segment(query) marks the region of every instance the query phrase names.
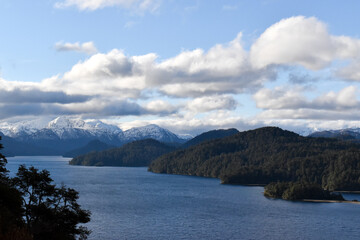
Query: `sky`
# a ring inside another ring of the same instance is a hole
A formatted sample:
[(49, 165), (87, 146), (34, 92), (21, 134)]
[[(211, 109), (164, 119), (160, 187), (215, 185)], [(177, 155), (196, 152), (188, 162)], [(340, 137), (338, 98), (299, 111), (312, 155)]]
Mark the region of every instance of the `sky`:
[(263, 126), (277, 126), (300, 133), (312, 130), (336, 129), (354, 127), (360, 127), (360, 32), (358, 27), (360, 2), (356, 0), (341, 1), (329, 0), (308, 1), (268, 0), (39, 0), (1, 0), (0, 9), (0, 123), (50, 119), (59, 116), (68, 116), (85, 119), (97, 119), (117, 125), (123, 129), (151, 124), (156, 124), (179, 134), (196, 134), (212, 129), (235, 127), (240, 130), (252, 129)]

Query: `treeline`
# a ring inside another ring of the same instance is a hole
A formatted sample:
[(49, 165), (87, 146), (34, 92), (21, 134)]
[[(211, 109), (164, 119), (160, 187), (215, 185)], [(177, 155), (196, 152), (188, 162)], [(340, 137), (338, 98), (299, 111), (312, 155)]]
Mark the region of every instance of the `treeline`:
[[(0, 240), (63, 240), (86, 239), (90, 232), (83, 226), (77, 226), (81, 223), (86, 223), (90, 221), (90, 212), (82, 209), (77, 202), (79, 197), (77, 192), (73, 189), (64, 186), (58, 187), (54, 184), (47, 170), (39, 170), (32, 167), (28, 168), (23, 165), (19, 167), (16, 177), (10, 178), (6, 166), (7, 160), (0, 152)], [(0, 149), (3, 147), (0, 143)]]
[(98, 166), (132, 166), (130, 167), (148, 166), (154, 160), (162, 155), (176, 150), (177, 149), (184, 149), (210, 140), (217, 139), (236, 134), (239, 131), (235, 129), (220, 129), (203, 133), (181, 145), (175, 146), (173, 145), (175, 144), (159, 142), (152, 139), (148, 139), (136, 141), (126, 144), (121, 147), (111, 149), (102, 151), (93, 151), (89, 153), (75, 157), (69, 163), (73, 165)]
[(319, 184), (302, 182), (273, 182), (264, 187), (264, 195), (267, 197), (276, 198), (280, 198), (286, 200), (301, 200), (305, 199), (326, 200), (336, 200), (343, 201), (345, 200), (340, 193), (333, 193), (327, 190), (324, 190)]
[(239, 133), (230, 137), (202, 143), (184, 150), (180, 150), (161, 156), (150, 164), (149, 170), (154, 172), (161, 173), (203, 176), (208, 177), (220, 178), (223, 183), (234, 184), (267, 184), (280, 181), (287, 182), (307, 182), (319, 184), (323, 188), (329, 190), (360, 190), (360, 145), (335, 139), (313, 138), (302, 137), (297, 134), (274, 127), (267, 127)]
[(130, 166), (134, 167), (147, 166), (155, 159), (160, 156), (175, 150), (175, 147), (167, 145), (158, 141), (151, 139), (146, 139), (126, 144), (122, 147), (110, 149), (103, 151), (97, 152), (93, 152), (73, 158), (70, 162), (71, 165), (100, 166)]

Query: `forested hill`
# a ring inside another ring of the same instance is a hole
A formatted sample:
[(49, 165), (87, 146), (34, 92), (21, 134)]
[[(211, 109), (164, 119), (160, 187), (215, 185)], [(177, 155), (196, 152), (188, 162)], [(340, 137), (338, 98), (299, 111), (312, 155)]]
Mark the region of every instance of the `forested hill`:
[(175, 150), (175, 147), (170, 146), (155, 140), (151, 139), (142, 140), (136, 141), (126, 144), (121, 147), (98, 152), (93, 152), (73, 158), (70, 162), (71, 165), (101, 166), (133, 166), (131, 167), (147, 166), (155, 159), (160, 156), (171, 151)]
[(161, 156), (150, 164), (149, 170), (158, 173), (164, 173), (201, 176), (219, 178), (225, 183), (240, 184), (267, 184), (275, 181), (300, 181), (317, 183), (330, 190), (360, 190), (360, 145), (335, 139), (315, 138), (309, 138), (275, 127), (267, 127), (239, 133), (225, 138), (202, 143), (187, 149), (180, 150)]
[(80, 148), (75, 149), (64, 154), (63, 153), (63, 157), (74, 157), (92, 152), (97, 151), (101, 151), (113, 148), (115, 148), (116, 147), (105, 143), (98, 140), (92, 140), (84, 146)]
[(233, 128), (229, 129), (221, 129), (205, 132), (199, 135), (188, 141), (181, 146), (181, 148), (187, 148), (198, 144), (203, 142), (213, 140), (222, 138), (233, 135), (234, 135), (240, 132), (237, 129)]

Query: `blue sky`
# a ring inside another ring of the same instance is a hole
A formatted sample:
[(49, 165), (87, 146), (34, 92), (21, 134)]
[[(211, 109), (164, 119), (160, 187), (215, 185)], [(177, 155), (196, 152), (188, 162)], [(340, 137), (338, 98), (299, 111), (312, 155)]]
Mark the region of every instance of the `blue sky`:
[(0, 122), (10, 122), (38, 118), (49, 118), (61, 115), (68, 115), (88, 119), (97, 118), (126, 128), (154, 123), (179, 133), (195, 133), (214, 128), (236, 127), (241, 130), (267, 125), (275, 125), (300, 132), (304, 129), (324, 129), (360, 126), (359, 114), (360, 48), (360, 34), (357, 26), (360, 21), (358, 12), (360, 1), (301, 1), (267, 0), (252, 1), (218, 0), (45, 0), (32, 1), (20, 0), (3, 0), (0, 7), (0, 111)]

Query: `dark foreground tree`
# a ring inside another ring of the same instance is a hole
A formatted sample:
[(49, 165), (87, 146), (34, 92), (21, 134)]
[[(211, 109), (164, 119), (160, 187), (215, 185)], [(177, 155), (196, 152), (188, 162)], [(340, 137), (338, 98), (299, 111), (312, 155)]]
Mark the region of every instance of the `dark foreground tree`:
[[(6, 166), (7, 160), (0, 152), (0, 240), (37, 240), (48, 239), (61, 240), (86, 239), (90, 232), (84, 227), (77, 224), (90, 222), (90, 212), (85, 210), (81, 209), (77, 201), (79, 197), (77, 192), (73, 189), (64, 186), (58, 187), (54, 185), (49, 172), (45, 170), (40, 171), (34, 167), (26, 168), (24, 165), (20, 166), (16, 178), (9, 178)], [(0, 143), (0, 150), (2, 145)]]
[[(11, 185), (11, 181), (8, 175), (8, 170), (6, 169), (6, 165), (7, 161), (4, 155), (0, 154), (0, 239), (4, 240), (17, 239), (28, 240), (33, 239), (31, 235), (24, 226), (23, 221), (22, 197), (20, 192), (15, 188)], [(0, 149), (2, 149), (2, 145), (0, 143)]]
[(24, 165), (20, 165), (16, 177), (12, 180), (17, 189), (23, 196), (23, 201), (25, 221), (26, 226), (33, 235), (35, 239), (57, 239), (61, 240), (74, 239), (78, 236), (82, 239), (86, 239), (90, 232), (84, 227), (78, 227), (78, 223), (86, 223), (90, 221), (90, 212), (85, 210), (81, 209), (77, 201), (79, 197), (77, 192), (73, 189), (62, 186), (59, 188), (52, 184), (53, 180), (51, 179), (49, 171), (45, 170), (40, 171), (33, 167), (26, 168)]

